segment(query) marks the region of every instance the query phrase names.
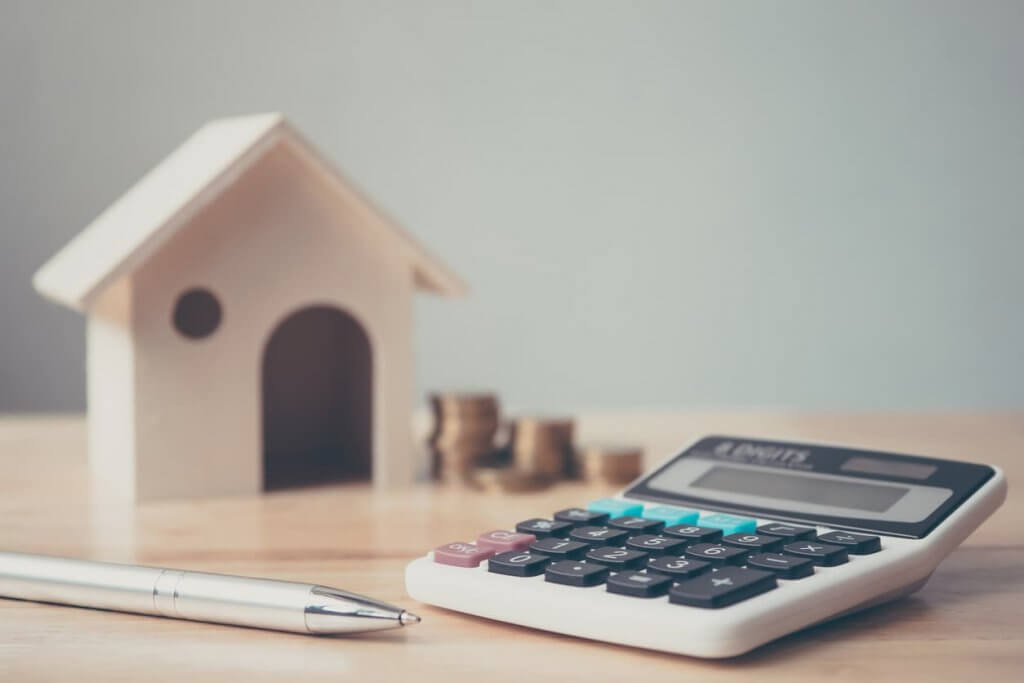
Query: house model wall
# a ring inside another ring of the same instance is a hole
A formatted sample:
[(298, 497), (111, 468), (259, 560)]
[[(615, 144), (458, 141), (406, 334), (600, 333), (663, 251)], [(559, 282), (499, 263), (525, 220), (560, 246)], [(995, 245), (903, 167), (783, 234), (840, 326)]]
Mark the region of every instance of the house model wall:
[(94, 485), (104, 494), (146, 499), (251, 493), (281, 485), (371, 473), (375, 484), (400, 485), (412, 481), (418, 470), (410, 433), (413, 388), (412, 297), (417, 288), (448, 296), (465, 292), (463, 283), (353, 189), (278, 113), (213, 121), (197, 132), (39, 270), (33, 283), (43, 295), (86, 314), (89, 448)]

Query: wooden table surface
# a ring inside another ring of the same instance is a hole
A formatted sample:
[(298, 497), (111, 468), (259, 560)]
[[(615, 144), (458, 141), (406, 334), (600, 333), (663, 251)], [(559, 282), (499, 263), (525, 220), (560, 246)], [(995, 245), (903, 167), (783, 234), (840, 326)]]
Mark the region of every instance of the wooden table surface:
[(1017, 487), (1024, 485), (1024, 415), (946, 416), (731, 414), (671, 414), (596, 415), (582, 420), (582, 440), (638, 441), (657, 459), (687, 440), (709, 432), (821, 440), (997, 464), (1005, 469), (1011, 489), (1006, 504), (939, 568), (929, 583), (916, 595), (786, 637), (732, 661), (704, 661), (548, 634), (414, 604), (403, 591), (403, 565), (429, 548), (610, 492), (602, 487), (567, 483), (539, 493), (499, 496), (422, 486), (406, 493), (375, 493), (366, 485), (333, 486), (250, 497), (150, 503), (132, 507), (89, 497), (84, 426), (79, 417), (0, 417), (0, 546), (4, 549), (281, 578), (333, 585), (404, 605), (424, 616), (421, 625), (401, 630), (349, 638), (319, 638), (0, 599), (0, 680), (22, 681), (51, 679), (96, 680), (388, 680), (419, 681), (458, 679), (529, 681), (536, 679), (643, 681), (796, 681), (885, 679), (1002, 681), (1024, 679), (1024, 508)]

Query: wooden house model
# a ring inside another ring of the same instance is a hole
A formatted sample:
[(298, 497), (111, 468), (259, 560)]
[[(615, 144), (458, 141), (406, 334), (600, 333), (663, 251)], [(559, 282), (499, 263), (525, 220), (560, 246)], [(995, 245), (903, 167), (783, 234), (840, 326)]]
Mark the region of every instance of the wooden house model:
[(413, 399), (412, 299), (417, 289), (453, 296), (466, 290), (460, 280), (358, 192), (279, 113), (216, 120), (204, 126), (89, 225), (36, 273), (33, 284), (44, 296), (87, 315), (87, 393), (90, 465), (95, 487), (104, 494), (150, 499), (235, 494), (354, 477), (371, 477), (379, 485), (402, 485), (418, 474), (410, 430)]

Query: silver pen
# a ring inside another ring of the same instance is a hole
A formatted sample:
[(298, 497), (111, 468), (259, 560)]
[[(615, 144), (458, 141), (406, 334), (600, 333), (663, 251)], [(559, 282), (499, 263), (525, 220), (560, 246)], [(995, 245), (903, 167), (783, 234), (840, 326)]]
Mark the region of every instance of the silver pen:
[(418, 623), (420, 618), (404, 609), (341, 590), (305, 583), (69, 559), (39, 555), (0, 552), (0, 597), (242, 626), (312, 634), (343, 634), (387, 629)]

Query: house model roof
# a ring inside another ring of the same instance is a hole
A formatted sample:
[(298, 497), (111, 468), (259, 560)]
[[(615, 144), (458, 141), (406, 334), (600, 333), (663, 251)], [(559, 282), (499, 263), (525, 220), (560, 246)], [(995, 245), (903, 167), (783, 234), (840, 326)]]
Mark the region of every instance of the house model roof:
[(356, 190), (342, 174), (324, 159), (279, 113), (272, 113), (216, 120), (206, 124), (107, 209), (36, 272), (32, 283), (42, 295), (77, 310), (86, 310), (98, 294), (122, 276), (134, 271), (185, 225), (284, 138), (294, 143), (310, 166), (311, 172), (322, 174), (329, 186), (371, 226), (394, 233), (398, 247), (409, 261), (418, 287), (443, 295), (458, 295), (467, 292), (463, 281)]

